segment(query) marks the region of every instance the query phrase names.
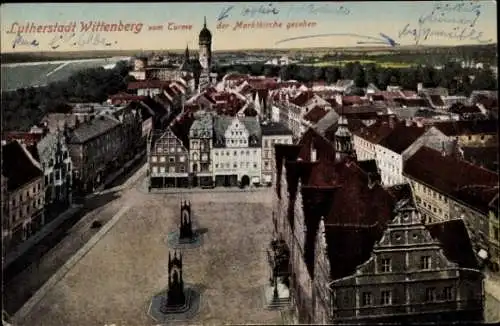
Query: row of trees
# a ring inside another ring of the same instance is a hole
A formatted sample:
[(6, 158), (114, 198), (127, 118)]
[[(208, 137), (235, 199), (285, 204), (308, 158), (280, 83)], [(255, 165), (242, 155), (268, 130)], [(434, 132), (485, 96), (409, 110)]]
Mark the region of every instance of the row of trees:
[[(351, 51), (347, 52), (343, 51), (330, 52), (322, 56), (321, 61), (333, 61), (340, 60), (351, 61), (372, 59), (378, 62), (385, 62), (406, 63), (428, 65), (443, 65), (451, 61), (462, 61), (466, 63), (479, 62), (492, 65), (497, 65), (497, 48), (496, 44), (488, 44), (486, 45), (471, 45), (448, 47), (426, 47), (414, 49), (396, 49), (398, 50), (389, 49), (371, 52), (373, 53)], [(310, 59), (314, 59), (313, 55)]]
[(449, 89), (451, 94), (462, 94), (468, 96), (472, 90), (496, 90), (498, 86), (496, 77), (488, 65), (484, 69), (464, 68), (458, 63), (447, 63), (442, 69), (426, 66), (420, 66), (405, 68), (385, 68), (372, 63), (363, 65), (358, 62), (349, 62), (341, 67), (331, 66), (323, 67), (300, 65), (274, 66), (260, 63), (248, 65), (240, 65), (216, 67), (215, 71), (221, 76), (229, 72), (235, 72), (254, 75), (264, 75), (270, 77), (279, 77), (283, 80), (296, 80), (306, 83), (314, 81), (325, 81), (329, 83), (334, 83), (340, 79), (353, 79), (358, 87), (365, 87), (371, 83), (382, 89), (386, 89), (388, 85), (398, 85), (406, 89), (416, 90), (418, 83), (423, 83), (423, 87), (444, 87)]
[(133, 77), (129, 77), (127, 64), (123, 62), (119, 62), (113, 69), (95, 68), (85, 69), (74, 74), (67, 80), (51, 83), (46, 86), (35, 88), (31, 87), (10, 92), (4, 92), (2, 95), (2, 112), (3, 114), (2, 125), (3, 130), (27, 130), (36, 123), (47, 113), (58, 111), (62, 106), (61, 104), (69, 102), (103, 102), (107, 100), (108, 95), (126, 90), (128, 82)]

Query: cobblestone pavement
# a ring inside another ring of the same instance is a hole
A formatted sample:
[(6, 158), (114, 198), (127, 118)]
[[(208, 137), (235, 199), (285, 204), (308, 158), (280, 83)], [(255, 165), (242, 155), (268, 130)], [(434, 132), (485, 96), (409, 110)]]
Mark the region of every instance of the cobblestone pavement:
[[(37, 262), (32, 264), (2, 286), (4, 308), (11, 316), (73, 255), (99, 231), (95, 229), (90, 228), (91, 223), (98, 218), (104, 226), (119, 210), (123, 205), (123, 201), (118, 201), (122, 193), (121, 191), (111, 190), (103, 195), (96, 195), (86, 201), (79, 221), (68, 226), (62, 227), (54, 232), (51, 236), (61, 240), (53, 247), (44, 251), (44, 255), (37, 258)], [(140, 168), (138, 172), (132, 175), (129, 180), (137, 182), (137, 175), (145, 172), (144, 168)]]
[(117, 326), (156, 325), (147, 312), (151, 297), (167, 285), (167, 272), (168, 250), (164, 240), (167, 233), (178, 228), (181, 199), (191, 200), (196, 224), (206, 231), (202, 247), (183, 251), (185, 282), (197, 285), (202, 289), (200, 313), (191, 321), (180, 324), (193, 324), (214, 325), (250, 323), (281, 324), (280, 312), (265, 310), (261, 290), (268, 277), (268, 268), (264, 251), (269, 239), (271, 219), (271, 189), (255, 192), (176, 194), (146, 194), (139, 191), (138, 187), (124, 190), (120, 199), (115, 200), (102, 214), (111, 214), (126, 205), (131, 207), (116, 224), (42, 299), (23, 320), (18, 320), (18, 325), (83, 326), (113, 324)]
[(488, 322), (500, 322), (500, 277), (497, 273), (493, 273), (488, 271), (486, 274), (485, 285), (485, 290), (486, 294), (485, 299), (485, 320)]
[(500, 321), (500, 301), (499, 301), (491, 295), (488, 293), (486, 293), (485, 298), (485, 305), (484, 309), (485, 315), (485, 322), (492, 323), (499, 323)]

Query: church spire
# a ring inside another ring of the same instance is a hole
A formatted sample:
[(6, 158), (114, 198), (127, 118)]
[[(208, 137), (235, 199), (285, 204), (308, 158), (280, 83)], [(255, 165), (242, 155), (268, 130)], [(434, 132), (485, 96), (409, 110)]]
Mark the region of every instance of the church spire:
[(189, 52), (188, 45), (186, 45), (185, 54), (185, 61), (189, 61)]
[(204, 16), (204, 28), (208, 27), (207, 26), (206, 16)]

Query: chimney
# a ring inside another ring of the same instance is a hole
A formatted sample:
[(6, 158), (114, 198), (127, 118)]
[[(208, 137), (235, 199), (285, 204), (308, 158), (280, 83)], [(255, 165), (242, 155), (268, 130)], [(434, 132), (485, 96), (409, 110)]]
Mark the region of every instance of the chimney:
[(446, 155), (446, 150), (445, 143), (443, 140), (441, 143), (441, 154), (444, 158)]

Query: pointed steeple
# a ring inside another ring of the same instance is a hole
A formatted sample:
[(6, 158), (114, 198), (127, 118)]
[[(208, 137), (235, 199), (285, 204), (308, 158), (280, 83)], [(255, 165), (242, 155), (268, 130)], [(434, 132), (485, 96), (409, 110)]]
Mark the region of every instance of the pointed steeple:
[(206, 16), (204, 16), (204, 26), (202, 27), (207, 28), (207, 23)]
[(254, 101), (254, 106), (257, 112), (260, 114), (262, 113), (261, 110), (262, 110), (261, 105), (259, 94), (257, 91)]
[(189, 61), (190, 56), (189, 55), (189, 49), (187, 44), (186, 46), (185, 53), (185, 57), (184, 59), (186, 62)]

